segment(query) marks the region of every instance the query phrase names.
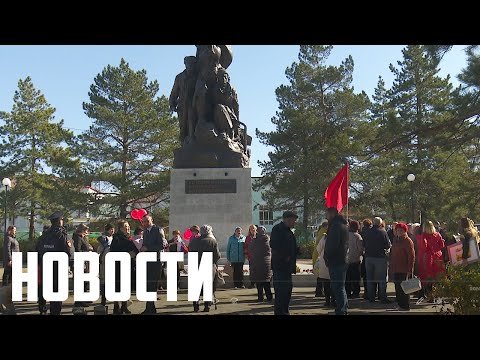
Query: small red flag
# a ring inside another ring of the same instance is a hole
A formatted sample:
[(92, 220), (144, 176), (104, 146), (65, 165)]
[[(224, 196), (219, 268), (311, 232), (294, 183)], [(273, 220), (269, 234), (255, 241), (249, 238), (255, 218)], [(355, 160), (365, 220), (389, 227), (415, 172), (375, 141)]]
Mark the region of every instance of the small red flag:
[(325, 192), (326, 208), (336, 207), (339, 213), (348, 202), (348, 162), (340, 171), (332, 181), (327, 188)]

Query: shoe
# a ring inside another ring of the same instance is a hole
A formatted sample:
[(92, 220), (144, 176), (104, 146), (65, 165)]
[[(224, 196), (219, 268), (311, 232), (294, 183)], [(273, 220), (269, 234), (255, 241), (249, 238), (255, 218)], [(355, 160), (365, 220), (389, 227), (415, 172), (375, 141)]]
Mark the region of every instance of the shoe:
[(6, 310), (2, 313), (5, 315), (17, 315), (15, 307), (13, 304), (10, 304), (10, 305), (6, 307)]
[(120, 307), (116, 306), (114, 306), (113, 313), (113, 315), (122, 315), (122, 310), (121, 312)]
[(392, 302), (392, 301), (388, 299), (385, 299), (380, 301), (382, 304), (391, 304)]
[(194, 312), (198, 312), (199, 310), (199, 304), (198, 303), (194, 303), (193, 307), (194, 305)]
[(146, 309), (140, 314), (143, 315), (153, 315), (157, 313), (155, 308), (155, 310)]
[(203, 313), (204, 312), (209, 312), (210, 308), (208, 307), (204, 307)]
[(243, 285), (239, 288), (244, 289), (246, 288), (245, 285)]
[(128, 306), (123, 305), (120, 310), (122, 314), (131, 314), (131, 311), (126, 307)]

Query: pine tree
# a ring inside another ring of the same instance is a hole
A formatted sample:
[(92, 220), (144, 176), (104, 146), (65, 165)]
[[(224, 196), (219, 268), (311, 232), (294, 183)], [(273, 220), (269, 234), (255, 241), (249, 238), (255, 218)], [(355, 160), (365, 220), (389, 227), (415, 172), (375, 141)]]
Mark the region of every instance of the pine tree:
[(111, 206), (113, 213), (119, 213), (121, 218), (127, 218), (128, 207), (145, 198), (153, 196), (161, 201), (167, 197), (169, 184), (169, 172), (173, 159), (173, 150), (177, 144), (178, 130), (169, 108), (167, 99), (163, 96), (156, 97), (160, 87), (157, 81), (149, 82), (145, 70), (135, 72), (123, 58), (118, 67), (107, 66), (94, 80), (89, 93), (90, 102), (82, 104), (85, 114), (94, 121), (89, 129), (78, 138), (77, 151), (82, 155), (85, 167), (90, 169), (90, 180), (109, 182), (112, 186), (111, 194), (103, 198), (103, 202)]
[(395, 205), (400, 211), (396, 215), (408, 217), (411, 197), (408, 183), (406, 179), (407, 174), (413, 173), (417, 176), (414, 184), (415, 206), (423, 215), (431, 218), (441, 216), (442, 203), (437, 199), (447, 199), (453, 190), (450, 184), (455, 183), (453, 170), (463, 172), (468, 170), (468, 164), (465, 157), (448, 148), (438, 137), (439, 130), (444, 137), (454, 136), (455, 132), (447, 126), (448, 120), (453, 115), (453, 90), (448, 76), (444, 79), (438, 76), (439, 62), (427, 53), (425, 46), (409, 46), (403, 50), (403, 60), (398, 62), (398, 68), (391, 65), (390, 68), (395, 76), (394, 84), (389, 92), (389, 101), (395, 112), (393, 116), (381, 119), (379, 126), (384, 136), (377, 136), (375, 147), (376, 158), (390, 159), (391, 165), (372, 162), (371, 167), (383, 166), (388, 172), (381, 172), (386, 179), (392, 178), (380, 191), (383, 194), (396, 194), (395, 197), (390, 196), (392, 212)]
[(256, 130), (261, 143), (273, 147), (273, 151), (269, 153), (269, 161), (259, 162), (263, 177), (256, 187), (266, 187), (264, 195), (265, 200), (276, 209), (299, 209), (303, 213), (302, 232), (306, 234), (310, 221), (325, 208), (324, 192), (330, 181), (348, 159), (352, 160), (356, 154), (362, 153), (363, 144), (359, 139), (362, 121), (366, 120), (368, 105), (368, 98), (365, 93), (355, 94), (351, 85), (354, 66), (352, 56), (348, 57), (338, 66), (328, 66), (326, 63), (333, 47), (318, 45), (300, 45), (299, 60), (285, 71), (290, 85), (283, 85), (275, 90), (280, 109), (272, 119), (272, 123), (276, 126), (275, 130), (267, 133)]
[[(72, 140), (73, 134), (69, 131), (63, 128), (63, 120), (55, 122), (54, 114), (56, 110), (48, 104), (41, 92), (35, 89), (30, 77), (18, 82), (18, 88), (14, 96), (14, 104), (11, 112), (0, 112), (0, 119), (4, 120), (4, 125), (0, 127), (0, 134), (2, 141), (0, 148), (1, 165), (5, 168), (5, 173), (10, 174), (15, 184), (15, 195), (17, 193), (18, 215), (29, 216), (29, 239), (33, 240), (36, 215), (44, 216), (59, 205), (61, 209), (65, 208), (65, 200), (58, 202), (48, 196), (53, 193), (66, 193), (61, 189), (69, 188), (56, 172), (59, 168), (64, 170), (75, 163), (70, 158), (70, 154), (67, 144)], [(18, 202), (18, 197), (23, 197), (23, 201)]]

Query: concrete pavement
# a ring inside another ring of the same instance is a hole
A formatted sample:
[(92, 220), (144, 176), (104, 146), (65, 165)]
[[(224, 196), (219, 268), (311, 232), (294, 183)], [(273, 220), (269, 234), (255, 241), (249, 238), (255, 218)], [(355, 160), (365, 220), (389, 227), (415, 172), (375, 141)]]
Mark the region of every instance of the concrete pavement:
[[(195, 314), (191, 303), (187, 301), (187, 290), (178, 290), (178, 302), (166, 302), (166, 290), (158, 292), (160, 300), (155, 303), (159, 315), (189, 315), (193, 314), (197, 316), (212, 315), (273, 315), (273, 304), (267, 303), (258, 303), (256, 289), (221, 289), (216, 291), (217, 305), (217, 310), (212, 307), (209, 313), (203, 313), (203, 304), (201, 304), (200, 312)], [(362, 299), (349, 300), (349, 314), (354, 315), (390, 315), (416, 314), (420, 315), (433, 314), (437, 311), (432, 304), (415, 304), (416, 299), (411, 301), (412, 309), (408, 312), (395, 311), (396, 303), (389, 304), (371, 303)], [(324, 298), (313, 298), (315, 289), (311, 287), (300, 287), (293, 290), (291, 305), (291, 315), (326, 315), (333, 312), (333, 309), (323, 307)], [(37, 304), (27, 301), (15, 304), (17, 314), (38, 315)], [(145, 303), (137, 301), (132, 295), (132, 303), (129, 308), (133, 315), (139, 314), (145, 309)], [(73, 295), (63, 305), (62, 314), (72, 315), (73, 301)], [(87, 315), (93, 315), (94, 306), (99, 304), (99, 301), (86, 308)], [(389, 284), (388, 289), (390, 299), (394, 301), (393, 284)], [(108, 313), (111, 314), (113, 310), (113, 303), (108, 302)]]

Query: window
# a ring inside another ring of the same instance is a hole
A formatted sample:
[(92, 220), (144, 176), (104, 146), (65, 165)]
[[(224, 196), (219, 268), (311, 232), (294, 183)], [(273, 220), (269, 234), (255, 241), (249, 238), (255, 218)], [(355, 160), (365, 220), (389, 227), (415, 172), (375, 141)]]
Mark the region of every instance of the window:
[(273, 225), (273, 211), (270, 209), (265, 205), (260, 205), (259, 208), (259, 213), (260, 225), (264, 226), (267, 225)]

